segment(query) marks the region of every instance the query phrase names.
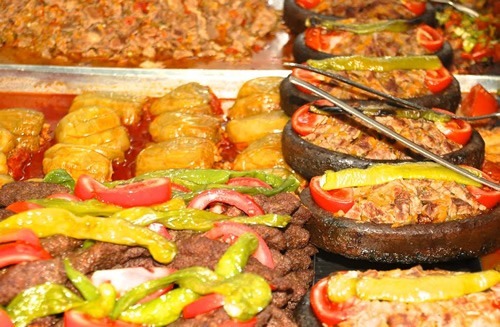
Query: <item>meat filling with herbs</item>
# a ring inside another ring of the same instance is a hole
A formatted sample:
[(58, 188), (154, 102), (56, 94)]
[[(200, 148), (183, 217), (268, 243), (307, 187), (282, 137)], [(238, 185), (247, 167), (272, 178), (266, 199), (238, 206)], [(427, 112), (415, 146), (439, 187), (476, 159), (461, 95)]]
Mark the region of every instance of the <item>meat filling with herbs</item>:
[[(313, 133), (304, 136), (304, 139), (314, 144), (335, 151), (363, 158), (380, 160), (407, 159), (411, 158), (404, 152), (408, 151), (405, 147), (386, 138), (384, 138), (374, 130), (366, 127), (357, 119), (345, 116), (331, 116), (324, 120), (316, 129)], [(390, 116), (376, 116), (374, 119), (414, 142), (439, 155), (446, 154), (460, 149), (462, 146), (450, 140), (437, 128), (435, 123), (420, 119), (415, 119), (397, 118)]]

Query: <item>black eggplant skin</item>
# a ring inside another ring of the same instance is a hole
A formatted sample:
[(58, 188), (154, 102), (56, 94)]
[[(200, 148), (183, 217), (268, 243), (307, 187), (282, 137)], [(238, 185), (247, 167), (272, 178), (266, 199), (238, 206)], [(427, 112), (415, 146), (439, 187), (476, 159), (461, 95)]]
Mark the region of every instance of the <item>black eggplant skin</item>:
[[(311, 16), (315, 16), (321, 19), (341, 19), (342, 17), (329, 16), (325, 15), (318, 15), (313, 12), (303, 8), (297, 5), (294, 0), (284, 0), (283, 15), (283, 19), (286, 25), (290, 29), (293, 34), (298, 34), (304, 31), (306, 27), (305, 24), (306, 19)], [(436, 11), (433, 5), (428, 2), (426, 6), (426, 11), (421, 15), (410, 20), (409, 21), (410, 23), (415, 24), (425, 23), (432, 26), (436, 26), (437, 22), (435, 16)]]
[[(337, 171), (349, 168), (365, 168), (374, 164), (407, 162), (411, 160), (372, 160), (337, 152), (318, 146), (306, 141), (295, 132), (293, 130), (290, 121), (285, 126), (282, 135), (282, 151), (284, 159), (293, 170), (308, 180), (315, 176), (321, 175), (327, 170)], [(484, 141), (477, 131), (473, 131), (471, 139), (466, 145), (459, 150), (445, 155), (442, 157), (455, 164), (465, 164), (480, 169), (484, 161), (485, 145)], [(415, 153), (415, 160), (422, 160), (424, 159)]]
[(341, 217), (336, 219), (328, 212), (319, 207), (312, 199), (309, 188), (305, 188), (301, 193), (300, 197), (303, 204), (311, 211), (312, 215), (305, 227), (310, 232), (312, 244), (325, 251), (338, 254), (351, 259), (364, 260), (371, 262), (407, 264), (411, 265), (424, 263), (429, 264), (476, 258), (493, 252), (500, 247), (500, 239), (497, 234), (500, 227), (500, 205), (491, 210), (474, 217), (439, 223), (417, 224), (394, 227), (390, 224), (379, 224), (368, 222), (360, 222)]
[[(453, 80), (450, 86), (446, 89), (438, 93), (414, 98), (405, 99), (428, 108), (432, 108), (435, 107), (445, 109), (455, 113), (461, 101), (461, 94), (460, 85), (457, 79), (453, 76)], [(291, 116), (298, 108), (307, 103), (320, 99), (319, 97), (309, 94), (303, 93), (292, 84), (289, 77), (284, 78), (280, 84), (280, 105), (287, 115)], [(354, 107), (362, 109), (367, 107), (372, 108), (385, 108), (392, 106), (387, 101), (379, 100), (343, 100), (348, 104)]]
[[(304, 33), (300, 33), (295, 39), (293, 45), (292, 51), (294, 58), (295, 62), (300, 63), (304, 63), (309, 59), (313, 59), (318, 60), (325, 59), (333, 57), (331, 54), (313, 49), (309, 47), (305, 44), (305, 38)], [(453, 59), (453, 50), (449, 42), (445, 42), (440, 50), (434, 53), (433, 54), (439, 57), (441, 61), (445, 67), (449, 67), (452, 63)]]

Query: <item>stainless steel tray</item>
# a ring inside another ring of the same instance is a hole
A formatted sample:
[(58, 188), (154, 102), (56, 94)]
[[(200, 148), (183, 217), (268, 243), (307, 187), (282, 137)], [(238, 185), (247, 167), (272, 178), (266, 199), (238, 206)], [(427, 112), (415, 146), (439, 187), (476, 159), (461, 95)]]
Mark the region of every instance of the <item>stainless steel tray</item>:
[[(159, 96), (180, 85), (190, 82), (197, 82), (211, 87), (217, 96), (223, 99), (230, 99), (235, 97), (239, 89), (244, 82), (254, 78), (265, 76), (275, 76), (284, 77), (290, 75), (290, 70), (235, 70), (203, 69), (137, 69), (115, 68), (71, 67), (28, 65), (0, 65), (0, 92), (14, 92), (70, 94), (79, 94), (85, 91), (104, 91), (137, 94), (148, 96)], [(500, 88), (500, 76), (478, 75), (454, 75), (460, 83), (462, 91), (466, 92), (473, 86), (478, 83), (482, 84), (488, 91), (497, 92)]]

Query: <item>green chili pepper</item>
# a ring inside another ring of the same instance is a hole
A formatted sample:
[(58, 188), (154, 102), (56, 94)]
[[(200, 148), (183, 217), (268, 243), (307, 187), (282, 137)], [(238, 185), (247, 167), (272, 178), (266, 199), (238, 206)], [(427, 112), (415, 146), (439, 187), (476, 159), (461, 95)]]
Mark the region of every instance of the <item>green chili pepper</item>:
[(230, 246), (219, 260), (215, 267), (215, 272), (224, 278), (230, 278), (242, 272), (247, 263), (249, 257), (254, 253), (258, 246), (258, 239), (253, 233), (245, 233), (238, 237), (235, 243)]
[(83, 300), (64, 286), (51, 283), (47, 283), (38, 285), (22, 291), (5, 307), (16, 327), (23, 327), (29, 325), (34, 319), (51, 315), (62, 313), (70, 309), (74, 308), (83, 304)]
[(164, 288), (173, 283), (177, 283), (182, 287), (188, 288), (199, 294), (204, 294), (208, 293), (210, 285), (215, 281), (219, 281), (220, 277), (216, 273), (209, 269), (204, 267), (191, 267), (185, 269), (179, 270), (168, 276), (140, 284), (121, 296), (118, 300), (110, 316), (112, 319), (116, 319), (126, 310), (148, 295), (154, 292)]
[(228, 220), (233, 222), (237, 222), (249, 225), (265, 225), (271, 227), (283, 228), (287, 226), (291, 219), (291, 216), (287, 215), (266, 214), (264, 215), (254, 216), (250, 217), (244, 216), (236, 217), (228, 219)]
[(68, 258), (64, 259), (64, 266), (66, 274), (68, 278), (71, 282), (81, 294), (85, 300), (90, 301), (97, 299), (100, 295), (98, 288), (94, 285), (90, 279), (80, 272), (72, 267), (72, 266)]
[(85, 302), (83, 305), (76, 308), (77, 311), (82, 312), (92, 317), (97, 318), (103, 318), (108, 316), (112, 311), (115, 305), (117, 294), (115, 289), (112, 284), (108, 283), (102, 283), (98, 289), (99, 295), (95, 300)]
[[(296, 191), (300, 184), (296, 177), (290, 174), (284, 178), (280, 176), (260, 170), (248, 171), (238, 171), (210, 169), (172, 169), (170, 170), (156, 171), (133, 178), (132, 181), (135, 181), (158, 177), (169, 177), (172, 181), (183, 185), (187, 187), (195, 193), (210, 188), (223, 187), (227, 187), (226, 184), (230, 178), (237, 177), (252, 177), (259, 178), (273, 187), (273, 189), (236, 187), (230, 187), (244, 193), (263, 194), (268, 196), (287, 191), (292, 192)], [(194, 194), (189, 194), (184, 197), (189, 198), (194, 196)]]
[(176, 245), (155, 232), (145, 227), (134, 225), (122, 219), (114, 218), (102, 218), (90, 216), (79, 217), (66, 210), (57, 208), (42, 208), (19, 213), (8, 218), (0, 222), (0, 231), (3, 229), (23, 228), (23, 227), (32, 229), (39, 237), (45, 237), (57, 234), (61, 234), (78, 239), (89, 239), (118, 244), (135, 246), (135, 245), (147, 247), (154, 259), (163, 263), (169, 263), (174, 257), (176, 253)]
[(433, 110), (409, 110), (399, 109), (394, 111), (396, 117), (414, 119), (424, 119), (428, 121), (437, 122), (448, 122), (453, 118), (449, 115), (439, 113)]
[(214, 293), (218, 293), (224, 295), (224, 308), (226, 312), (230, 317), (243, 321), (248, 320), (261, 311), (272, 301), (272, 292), (270, 287), (264, 278), (258, 275), (250, 273), (241, 273), (218, 284), (210, 289)]
[(177, 288), (159, 297), (144, 304), (138, 304), (122, 312), (119, 317), (120, 320), (133, 323), (144, 324), (150, 326), (162, 326), (167, 325), (175, 321), (179, 318), (184, 307), (200, 297), (194, 292), (188, 289), (182, 288)]
[(44, 199), (33, 199), (28, 201), (34, 203), (35, 203), (47, 208), (61, 208), (69, 211), (77, 215), (82, 216), (86, 215), (99, 216), (109, 216), (122, 210), (123, 210), (123, 207), (117, 206), (111, 204), (107, 204), (100, 201), (94, 199), (82, 201), (74, 201), (62, 199), (52, 198), (53, 199), (48, 198)]
[(329, 58), (321, 60), (307, 60), (307, 64), (312, 67), (324, 70), (345, 71), (349, 71), (353, 70), (362, 71), (368, 70), (369, 71), (383, 72), (395, 70), (410, 70), (415, 69), (436, 70), (442, 67), (442, 63), (438, 57), (433, 55), (414, 55), (412, 56), (378, 57), (352, 56), (341, 56)]
[(384, 164), (374, 165), (365, 169), (353, 168), (345, 169), (337, 172), (331, 171), (326, 171), (324, 175), (325, 180), (322, 186), (323, 190), (329, 190), (352, 187), (368, 186), (382, 184), (399, 179), (430, 179), (452, 181), (466, 185), (481, 186), (481, 184), (476, 182), (441, 165), (431, 162), (418, 162), (420, 163)]
[(307, 19), (305, 23), (307, 27), (322, 27), (328, 30), (339, 30), (346, 31), (358, 34), (369, 34), (377, 32), (381, 32), (385, 31), (390, 32), (406, 32), (412, 28), (410, 24), (406, 21), (402, 20), (394, 20), (380, 21), (369, 23), (344, 23), (338, 20), (320, 19), (317, 17), (311, 17)]
[(57, 170), (53, 170), (46, 174), (43, 180), (44, 182), (58, 184), (68, 187), (71, 191), (73, 191), (75, 186), (75, 181), (67, 171), (63, 169), (55, 169)]

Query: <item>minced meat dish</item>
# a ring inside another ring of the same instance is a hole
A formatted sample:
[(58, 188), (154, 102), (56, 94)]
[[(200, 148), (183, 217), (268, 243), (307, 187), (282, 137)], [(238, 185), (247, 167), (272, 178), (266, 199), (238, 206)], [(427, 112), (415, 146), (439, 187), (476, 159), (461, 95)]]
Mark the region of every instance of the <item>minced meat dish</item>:
[[(328, 117), (318, 126), (314, 132), (303, 137), (306, 140), (316, 145), (338, 152), (369, 159), (384, 159), (388, 160), (399, 159), (407, 159), (411, 158), (404, 152), (408, 150), (401, 145), (381, 136), (381, 135), (372, 129), (366, 127), (355, 118), (342, 115)], [(416, 119), (398, 118), (391, 116), (374, 116), (375, 120), (392, 129), (401, 135), (418, 144), (430, 151), (440, 155), (446, 154), (460, 149), (462, 146), (448, 139), (438, 128), (434, 122), (421, 119)]]
[(146, 63), (156, 63), (166, 60), (179, 60), (185, 58), (211, 58), (227, 60), (238, 58), (248, 58), (252, 52), (264, 48), (266, 44), (266, 37), (270, 37), (278, 28), (280, 19), (279, 13), (262, 0), (238, 1), (213, 0), (209, 1), (125, 1), (121, 0), (105, 1), (58, 0), (42, 1), (23, 1), (5, 1), (0, 4), (0, 45), (29, 52), (48, 60), (54, 60), (61, 63), (72, 62), (112, 62), (120, 66), (139, 66)]

